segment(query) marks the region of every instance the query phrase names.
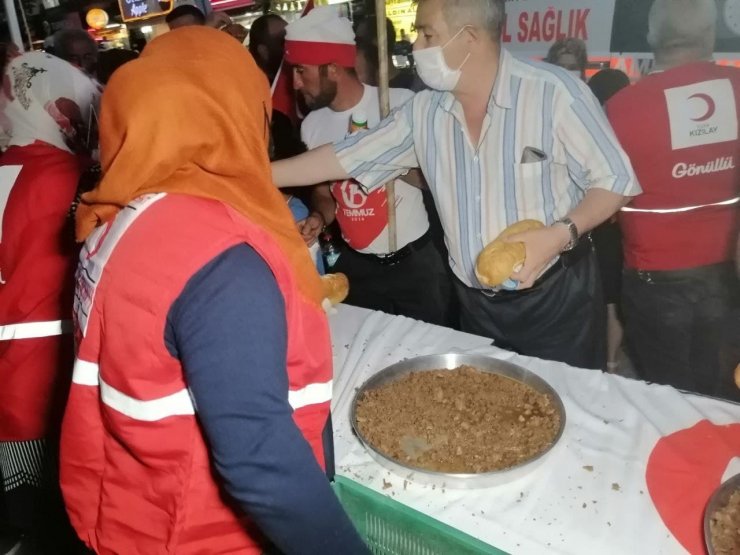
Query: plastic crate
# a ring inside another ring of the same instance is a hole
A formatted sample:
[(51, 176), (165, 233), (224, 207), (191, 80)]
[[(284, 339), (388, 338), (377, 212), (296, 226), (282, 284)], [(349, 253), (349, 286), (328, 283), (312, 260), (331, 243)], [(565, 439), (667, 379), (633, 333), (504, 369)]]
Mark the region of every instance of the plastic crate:
[(375, 555), (508, 555), (502, 551), (439, 521), (342, 476), (336, 476), (333, 485), (334, 490), (361, 536)]

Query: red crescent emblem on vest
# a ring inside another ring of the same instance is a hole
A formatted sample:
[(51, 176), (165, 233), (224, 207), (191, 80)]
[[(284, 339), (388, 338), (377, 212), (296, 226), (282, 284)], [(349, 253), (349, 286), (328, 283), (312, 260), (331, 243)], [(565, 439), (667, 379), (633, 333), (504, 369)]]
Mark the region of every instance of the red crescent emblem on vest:
[(707, 106), (707, 111), (701, 116), (697, 118), (692, 118), (693, 121), (702, 122), (706, 121), (711, 118), (714, 114), (716, 110), (716, 106), (714, 101), (710, 95), (703, 93), (698, 93), (689, 97), (690, 100), (696, 98), (705, 102)]

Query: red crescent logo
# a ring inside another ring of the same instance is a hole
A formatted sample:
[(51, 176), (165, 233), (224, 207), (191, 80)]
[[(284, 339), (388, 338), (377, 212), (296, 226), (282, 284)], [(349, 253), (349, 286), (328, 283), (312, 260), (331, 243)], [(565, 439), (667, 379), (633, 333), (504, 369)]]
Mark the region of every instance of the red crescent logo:
[(693, 555), (702, 555), (706, 553), (703, 532), (704, 510), (711, 495), (719, 487), (723, 475), (736, 457), (740, 457), (740, 423), (720, 425), (703, 420), (689, 428), (680, 430), (662, 438), (656, 443), (647, 461), (646, 480), (648, 491), (658, 513), (666, 526), (687, 551)]
[(702, 122), (706, 121), (711, 118), (714, 114), (716, 110), (716, 106), (714, 101), (710, 95), (703, 93), (698, 93), (689, 97), (690, 100), (696, 98), (704, 101), (707, 106), (707, 110), (705, 114), (700, 117), (692, 118), (692, 120), (698, 122)]

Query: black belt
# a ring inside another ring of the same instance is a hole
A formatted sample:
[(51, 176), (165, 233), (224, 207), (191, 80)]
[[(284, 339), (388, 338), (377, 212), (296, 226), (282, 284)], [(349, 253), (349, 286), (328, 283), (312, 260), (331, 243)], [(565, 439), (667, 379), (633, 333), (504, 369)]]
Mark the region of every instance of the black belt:
[(532, 287), (524, 290), (509, 290), (505, 289), (495, 290), (480, 289), (481, 293), (490, 298), (495, 298), (503, 300), (526, 295), (535, 291), (553, 277), (565, 269), (573, 266), (590, 254), (593, 250), (593, 245), (590, 233), (581, 237), (575, 247), (569, 251), (562, 253), (557, 261), (535, 281)]
[(418, 239), (408, 244), (395, 252), (387, 254), (379, 254), (365, 253), (354, 251), (357, 255), (371, 259), (385, 266), (391, 266), (397, 264), (402, 260), (411, 254), (420, 250), (424, 247), (431, 241), (431, 232), (428, 231)]
[(643, 270), (628, 268), (624, 268), (623, 273), (626, 276), (633, 276), (647, 283), (663, 283), (679, 281), (690, 279), (703, 279), (713, 277), (722, 272), (734, 273), (734, 267), (733, 262), (723, 262), (715, 264), (690, 268), (671, 270)]

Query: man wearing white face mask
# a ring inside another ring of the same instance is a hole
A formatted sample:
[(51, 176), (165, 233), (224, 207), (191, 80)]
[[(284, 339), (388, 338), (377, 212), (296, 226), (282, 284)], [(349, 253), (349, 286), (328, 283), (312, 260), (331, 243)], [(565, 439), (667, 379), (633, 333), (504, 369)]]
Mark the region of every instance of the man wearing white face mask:
[[(516, 59), (501, 47), (505, 0), (419, 0), (416, 24), (419, 36), (413, 51), (419, 76), (435, 91), (423, 91), (372, 131), (273, 165), (274, 181), (281, 187), (352, 177), (370, 191), (413, 168), (420, 167), (429, 182), (444, 228), (461, 309), (461, 323), (463, 330), (492, 337), (498, 345), (524, 354), (590, 368), (605, 367), (604, 310), (596, 265), (587, 233), (641, 192), (628, 159), (589, 89), (565, 70), (545, 64)], [(475, 258), (506, 227), (523, 219), (540, 219), (547, 227), (511, 237), (526, 244), (526, 263), (510, 277), (519, 287), (513, 291), (486, 288), (475, 276)]]

